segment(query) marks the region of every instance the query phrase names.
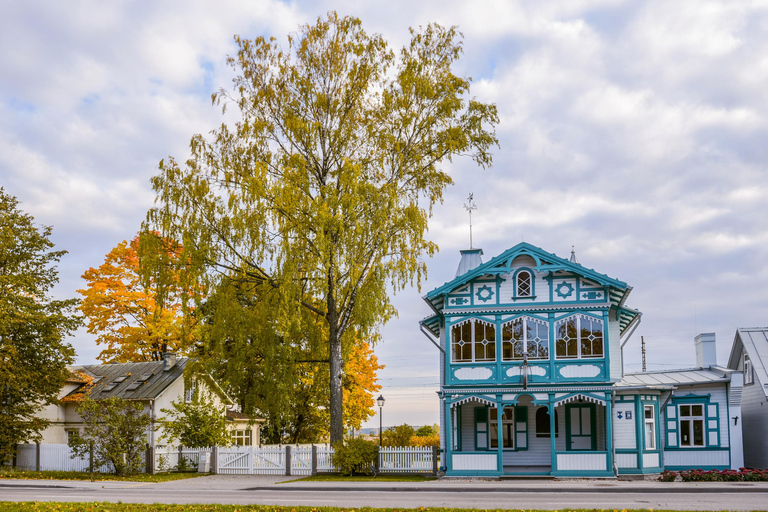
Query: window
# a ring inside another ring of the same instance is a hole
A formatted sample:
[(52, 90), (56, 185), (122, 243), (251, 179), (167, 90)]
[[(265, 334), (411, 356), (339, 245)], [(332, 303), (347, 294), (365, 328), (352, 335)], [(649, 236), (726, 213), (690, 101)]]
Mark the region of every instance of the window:
[(485, 321), (474, 319), (470, 319), (451, 327), (452, 349), (453, 362), (494, 362), (496, 359), (496, 333), (494, 325)]
[[(503, 448), (514, 448), (514, 431), (515, 427), (514, 422), (514, 408), (507, 407), (503, 409), (502, 418), (502, 436)], [(498, 408), (490, 408), (490, 430), (491, 448), (498, 448)]]
[(79, 434), (78, 429), (68, 429), (66, 430), (67, 440), (67, 444), (71, 444), (78, 435)]
[(188, 385), (185, 390), (185, 402), (189, 403), (194, 401), (195, 394), (196, 388), (196, 381), (192, 381), (188, 383)]
[(250, 428), (245, 430), (236, 430), (232, 431), (231, 435), (232, 439), (234, 445), (239, 446), (251, 446), (252, 443), (251, 432)]
[(555, 324), (556, 340), (556, 357), (560, 359), (591, 358), (603, 357), (603, 324), (602, 320), (584, 315), (575, 315), (559, 321)]
[(685, 405), (679, 405), (679, 425), (680, 447), (705, 447), (704, 430), (704, 404), (687, 404)]
[(754, 383), (753, 371), (752, 364), (747, 354), (744, 354), (743, 367), (743, 375), (744, 385), (748, 385)]
[[(502, 422), (501, 426), (502, 432), (502, 449), (508, 449), (523, 450), (527, 449), (527, 424), (528, 418), (526, 406), (517, 406), (515, 407), (504, 407), (501, 418)], [(489, 419), (488, 424), (490, 441), (489, 445), (491, 449), (498, 449), (498, 408), (492, 406), (488, 411), (488, 415)]]
[(549, 359), (549, 322), (529, 317), (521, 317), (502, 325), (502, 360), (522, 360), (526, 353), (529, 359)]
[(517, 273), (516, 280), (516, 297), (530, 297), (533, 295), (533, 291), (532, 276), (530, 272), (526, 270), (522, 270)]
[[(536, 413), (536, 437), (544, 437), (548, 438), (551, 436), (550, 423), (550, 415), (547, 407), (540, 407)], [(558, 437), (559, 433), (559, 428), (557, 411), (555, 411), (555, 437)]]
[(644, 422), (645, 428), (644, 432), (645, 438), (645, 450), (652, 450), (656, 449), (656, 425), (653, 405), (644, 405)]

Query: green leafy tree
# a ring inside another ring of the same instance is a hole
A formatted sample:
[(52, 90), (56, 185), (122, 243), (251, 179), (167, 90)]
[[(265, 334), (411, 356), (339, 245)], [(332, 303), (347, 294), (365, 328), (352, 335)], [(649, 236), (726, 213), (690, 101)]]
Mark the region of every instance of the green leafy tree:
[(389, 428), (383, 432), (383, 437), (382, 441), (385, 446), (392, 446), (399, 447), (411, 445), (411, 438), (415, 435), (415, 431), (413, 427), (407, 424), (403, 424)]
[(143, 461), (143, 456), (147, 440), (147, 429), (150, 424), (150, 416), (145, 413), (142, 404), (115, 397), (99, 400), (85, 399), (77, 408), (77, 412), (82, 418), (84, 425), (83, 431), (70, 440), (73, 457), (88, 457), (92, 449), (94, 469), (111, 463), (117, 476), (123, 476), (139, 472)]
[(202, 285), (218, 283), (223, 273), (279, 292), (275, 317), (278, 337), (292, 332), (306, 310), (321, 324), (329, 370), (330, 439), (334, 443), (343, 439), (343, 352), (355, 335), (374, 343), (380, 326), (396, 313), (388, 293), (422, 281), (427, 269), (422, 256), (434, 254), (438, 246), (425, 238), (432, 209), (452, 180), (443, 167), (457, 155), (470, 155), (481, 167), (492, 164), (490, 148), (497, 143), (492, 127), (498, 122), (496, 107), (469, 98), (470, 79), (454, 75), (452, 67), (462, 52), (460, 32), (434, 24), (411, 31), (411, 41), (395, 55), (381, 35), (367, 35), (358, 19), (332, 13), (289, 37), (286, 50), (273, 39), (237, 39), (238, 55), (228, 60), (237, 73), (232, 91), (223, 90), (213, 96), (214, 102), (237, 109), (240, 119), (233, 126), (223, 125), (208, 138), (196, 134), (191, 141), (192, 156), (181, 166), (172, 157), (160, 163), (161, 174), (152, 179), (159, 206), (149, 211), (147, 227), (182, 243), (191, 272)]
[(63, 340), (81, 324), (81, 319), (75, 315), (76, 299), (54, 300), (49, 295), (58, 278), (55, 264), (67, 251), (52, 251), (53, 244), (50, 240), (52, 228), (34, 226), (34, 218), (18, 209), (18, 201), (0, 188), (0, 463), (13, 456), (16, 444), (40, 439), (40, 433), (50, 423), (35, 415), (44, 406), (54, 402), (67, 376), (66, 365), (74, 362), (74, 349)]
[(186, 447), (193, 448), (216, 446), (228, 446), (232, 443), (225, 416), (226, 411), (224, 405), (217, 405), (209, 394), (204, 391), (195, 391), (192, 402), (186, 402), (182, 399), (172, 401), (170, 409), (160, 409), (166, 416), (162, 418), (164, 432), (163, 438), (172, 442), (177, 442)]
[(439, 424), (434, 424), (432, 425), (425, 425), (420, 427), (416, 429), (414, 435), (420, 437), (429, 437), (439, 435)]
[[(279, 325), (273, 301), (279, 298), (279, 294), (251, 283), (228, 280), (222, 283), (199, 310), (197, 359), (193, 364), (214, 376), (239, 405), (241, 412), (266, 419), (260, 433), (265, 443), (294, 443), (317, 442), (327, 437), (329, 430), (328, 354), (323, 342), (322, 324), (310, 312), (299, 310), (305, 317), (295, 320), (289, 330)], [(343, 349), (344, 366), (343, 387), (345, 398), (344, 429), (357, 428), (372, 414), (373, 394), (381, 388), (376, 382), (376, 373), (381, 366), (367, 343), (353, 336), (353, 343)]]

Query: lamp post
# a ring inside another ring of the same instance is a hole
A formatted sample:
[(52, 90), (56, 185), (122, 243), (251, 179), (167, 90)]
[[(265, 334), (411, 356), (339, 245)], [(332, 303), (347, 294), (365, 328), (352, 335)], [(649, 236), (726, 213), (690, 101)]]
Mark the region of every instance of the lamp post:
[(378, 406), (380, 407), (380, 431), (379, 435), (380, 439), (380, 447), (384, 446), (383, 445), (383, 429), (382, 410), (385, 403), (385, 399), (384, 399), (383, 395), (380, 395), (376, 401)]

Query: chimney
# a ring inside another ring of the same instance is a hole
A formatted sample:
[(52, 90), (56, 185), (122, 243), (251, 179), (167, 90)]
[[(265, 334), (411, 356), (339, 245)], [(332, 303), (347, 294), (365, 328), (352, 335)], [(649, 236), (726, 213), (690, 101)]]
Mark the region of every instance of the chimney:
[(705, 368), (717, 365), (716, 356), (716, 337), (715, 333), (701, 333), (696, 336), (694, 341), (696, 353), (696, 366)]
[(163, 355), (163, 361), (164, 363), (163, 367), (163, 371), (166, 372), (170, 370), (175, 366), (176, 362), (176, 354), (171, 352), (164, 352)]
[(456, 278), (472, 270), (482, 264), (482, 256), (483, 252), (482, 249), (470, 249), (466, 250), (461, 250), (461, 259), (455, 275)]

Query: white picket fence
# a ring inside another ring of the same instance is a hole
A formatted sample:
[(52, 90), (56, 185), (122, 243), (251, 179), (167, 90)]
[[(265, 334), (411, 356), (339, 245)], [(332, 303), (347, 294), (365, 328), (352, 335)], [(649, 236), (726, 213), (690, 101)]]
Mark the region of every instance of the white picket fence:
[[(33, 471), (37, 470), (44, 471), (89, 471), (90, 456), (72, 458), (72, 449), (66, 444), (19, 444), (17, 448), (16, 469)], [(94, 468), (94, 472), (109, 473), (115, 472), (111, 463), (100, 467)]]
[[(151, 471), (157, 473), (178, 470), (185, 467), (196, 471), (201, 457), (209, 457), (211, 472), (221, 474), (237, 474), (306, 475), (335, 472), (337, 468), (332, 464), (333, 449), (326, 445), (314, 446), (304, 445), (300, 446), (278, 446), (262, 447), (244, 446), (197, 448), (159, 447), (149, 451), (146, 459), (153, 461)], [(89, 458), (71, 458), (71, 448), (64, 444), (27, 445), (19, 445), (16, 465), (20, 469), (31, 470), (88, 471)], [(430, 447), (385, 447), (380, 449), (378, 467), (379, 473), (435, 473), (437, 466), (437, 450)], [(113, 468), (109, 465), (93, 470), (106, 473), (112, 472)], [(184, 463), (178, 464), (183, 457)]]

